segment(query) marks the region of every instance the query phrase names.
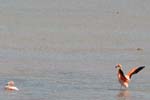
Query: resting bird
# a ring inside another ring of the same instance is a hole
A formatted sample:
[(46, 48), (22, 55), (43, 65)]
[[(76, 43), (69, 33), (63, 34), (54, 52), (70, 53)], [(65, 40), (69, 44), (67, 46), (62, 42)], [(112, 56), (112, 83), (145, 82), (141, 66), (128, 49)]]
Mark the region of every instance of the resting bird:
[(131, 80), (132, 75), (137, 73), (142, 70), (145, 66), (135, 67), (130, 70), (127, 74), (126, 76), (122, 70), (122, 65), (120, 64), (118, 64), (114, 67), (118, 69), (118, 75), (117, 73), (118, 81), (119, 81), (121, 85), (120, 90), (122, 87), (122, 86), (126, 88), (128, 88), (130, 80)]
[(13, 90), (18, 91), (19, 90), (16, 86), (15, 88), (15, 84), (14, 81), (9, 81), (5, 87), (6, 90)]

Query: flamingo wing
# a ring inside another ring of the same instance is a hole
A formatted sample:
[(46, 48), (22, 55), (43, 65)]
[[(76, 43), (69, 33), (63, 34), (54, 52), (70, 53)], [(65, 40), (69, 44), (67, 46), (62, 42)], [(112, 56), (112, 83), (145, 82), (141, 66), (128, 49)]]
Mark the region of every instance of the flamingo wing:
[(134, 73), (135, 74), (136, 74), (144, 68), (146, 67), (144, 66), (139, 66), (141, 67), (136, 67), (131, 69), (128, 73), (127, 75), (128, 75), (130, 79)]
[(127, 79), (124, 74), (124, 72), (120, 69), (119, 68), (119, 72), (121, 80), (126, 81)]

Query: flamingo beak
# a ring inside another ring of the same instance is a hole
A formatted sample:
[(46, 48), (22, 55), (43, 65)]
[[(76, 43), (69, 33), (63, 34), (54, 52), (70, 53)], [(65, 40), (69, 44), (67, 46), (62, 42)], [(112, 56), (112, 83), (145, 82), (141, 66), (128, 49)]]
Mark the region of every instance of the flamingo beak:
[(116, 69), (118, 66), (115, 66)]

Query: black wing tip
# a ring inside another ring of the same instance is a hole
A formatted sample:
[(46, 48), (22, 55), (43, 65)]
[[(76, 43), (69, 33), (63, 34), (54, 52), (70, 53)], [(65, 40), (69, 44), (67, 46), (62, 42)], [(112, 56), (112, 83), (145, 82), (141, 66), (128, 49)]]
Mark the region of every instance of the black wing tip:
[(138, 66), (137, 72), (138, 72), (144, 68), (146, 67), (144, 66), (140, 66), (139, 68)]
[(142, 69), (146, 67), (144, 66), (140, 66), (141, 67), (138, 67)]

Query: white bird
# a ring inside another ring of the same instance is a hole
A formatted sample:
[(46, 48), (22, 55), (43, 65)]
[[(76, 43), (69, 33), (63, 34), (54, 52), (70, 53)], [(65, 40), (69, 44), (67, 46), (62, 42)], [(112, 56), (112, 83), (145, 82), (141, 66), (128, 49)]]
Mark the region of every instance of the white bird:
[(19, 90), (15, 85), (14, 81), (10, 81), (6, 84), (5, 89), (6, 90), (13, 90), (18, 91)]

